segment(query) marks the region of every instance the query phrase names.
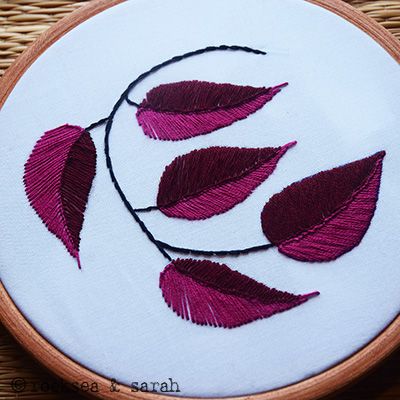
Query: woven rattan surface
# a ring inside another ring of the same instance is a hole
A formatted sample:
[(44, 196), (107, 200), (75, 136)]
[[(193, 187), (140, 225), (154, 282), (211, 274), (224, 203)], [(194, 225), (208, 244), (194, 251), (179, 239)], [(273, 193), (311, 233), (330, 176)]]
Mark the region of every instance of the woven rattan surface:
[[(0, 0), (0, 75), (2, 75), (6, 69), (22, 51), (46, 29), (64, 16), (86, 3), (88, 1), (69, 1), (55, 0), (51, 1), (23, 0)], [(375, 19), (400, 39), (400, 0), (364, 1), (358, 0), (347, 1)]]
[[(88, 1), (74, 1), (50, 0), (46, 1), (28, 0), (0, 0), (0, 77), (25, 48), (50, 26), (74, 10), (84, 5)], [(36, 400), (64, 399), (73, 400), (83, 398), (74, 393), (75, 387), (62, 382), (44, 370), (17, 344), (0, 324), (0, 400), (7, 399), (22, 399)], [(337, 395), (332, 399), (341, 400), (400, 400), (400, 352), (396, 352), (388, 361), (372, 374), (342, 394)], [(376, 20), (390, 31), (400, 40), (400, 0), (383, 0), (373, 1), (349, 0), (348, 2)], [(25, 390), (21, 390), (23, 383), (25, 383)]]

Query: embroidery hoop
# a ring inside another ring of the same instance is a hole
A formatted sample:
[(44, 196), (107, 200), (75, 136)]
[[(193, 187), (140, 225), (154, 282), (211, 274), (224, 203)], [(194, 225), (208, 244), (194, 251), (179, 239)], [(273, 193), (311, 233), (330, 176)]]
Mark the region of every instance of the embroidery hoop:
[[(341, 363), (313, 377), (292, 385), (283, 388), (249, 396), (237, 397), (239, 399), (251, 398), (255, 400), (262, 399), (314, 399), (331, 393), (340, 389), (370, 370), (386, 357), (400, 345), (400, 316), (398, 316), (385, 330), (365, 347)], [(94, 373), (73, 361), (63, 354), (41, 336), (30, 324), (18, 309), (2, 284), (0, 282), (0, 318), (2, 322), (20, 343), (44, 365), (66, 381), (96, 381), (102, 388), (111, 386), (109, 380)], [(51, 45), (66, 33), (94, 15), (123, 1), (124, 0), (96, 0), (65, 18), (44, 34), (29, 48), (7, 72), (0, 85), (0, 106), (2, 106), (19, 79), (34, 61)], [(364, 31), (387, 51), (396, 61), (400, 63), (400, 43), (382, 27), (360, 12), (339, 0), (306, 0), (340, 16)], [(164, 396), (148, 393), (137, 393), (133, 395), (130, 388), (119, 385), (120, 392), (114, 393), (107, 390), (98, 393), (99, 397), (106, 399), (118, 399), (131, 398), (155, 400)], [(170, 397), (174, 399), (181, 399), (176, 397)]]

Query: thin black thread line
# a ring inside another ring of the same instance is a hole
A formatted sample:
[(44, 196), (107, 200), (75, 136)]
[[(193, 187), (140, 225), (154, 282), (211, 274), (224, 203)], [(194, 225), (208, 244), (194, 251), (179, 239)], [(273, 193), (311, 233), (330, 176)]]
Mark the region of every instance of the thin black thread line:
[(255, 246), (243, 249), (227, 250), (204, 250), (192, 249), (177, 247), (161, 241), (156, 241), (162, 248), (184, 254), (188, 254), (208, 256), (236, 256), (266, 250), (275, 246), (271, 243), (263, 245)]
[(233, 51), (242, 51), (258, 55), (266, 55), (267, 53), (261, 50), (255, 49), (246, 46), (230, 45), (232, 46), (224, 45), (219, 46), (209, 46), (205, 48), (186, 53), (182, 55), (173, 57), (166, 61), (153, 67), (149, 70), (141, 75), (128, 87), (126, 96), (125, 98), (128, 104), (138, 107), (141, 105), (129, 99), (128, 96), (131, 90), (140, 82), (148, 76), (169, 65), (178, 62), (182, 60), (196, 55), (200, 55), (208, 52), (219, 51), (224, 51), (228, 50)]
[(141, 107), (139, 106), (141, 105), (133, 101), (128, 98), (126, 98), (126, 102), (130, 105), (135, 107), (137, 108)]
[(134, 219), (139, 225), (141, 229), (146, 235), (151, 242), (155, 245), (163, 256), (169, 261), (173, 260), (168, 253), (161, 247), (158, 244), (152, 233), (150, 231), (139, 217), (130, 203), (122, 189), (117, 179), (113, 170), (112, 162), (110, 154), (109, 138), (113, 122), (114, 117), (117, 111), (123, 102), (127, 93), (133, 82), (128, 87), (122, 94), (114, 106), (108, 118), (105, 130), (104, 147), (105, 154), (106, 158), (106, 165), (109, 171), (110, 177), (113, 183), (116, 190), (125, 206)]
[(190, 57), (195, 55), (199, 55), (208, 52), (219, 50), (243, 51), (256, 54), (267, 54), (264, 52), (259, 50), (255, 50), (248, 47), (220, 45), (222, 46), (211, 46), (184, 54), (180, 56), (176, 56), (152, 68), (148, 71), (142, 74), (128, 85), (128, 86), (113, 107), (106, 124), (104, 142), (104, 149), (106, 160), (106, 165), (109, 171), (110, 177), (113, 184), (122, 201), (131, 215), (151, 242), (155, 245), (160, 252), (167, 260), (171, 261), (172, 259), (165, 249), (160, 245), (151, 232), (140, 218), (124, 193), (116, 177), (114, 172), (110, 155), (110, 149), (109, 140), (114, 118), (118, 110), (124, 101), (127, 99), (130, 92), (138, 83), (151, 74), (166, 66)]
[(97, 121), (92, 123), (92, 124), (85, 128), (86, 131), (89, 131), (101, 125), (102, 125), (107, 122), (109, 117), (105, 117)]
[(156, 206), (151, 206), (143, 208), (137, 208), (133, 210), (136, 212), (149, 212), (154, 210), (158, 210), (160, 209)]

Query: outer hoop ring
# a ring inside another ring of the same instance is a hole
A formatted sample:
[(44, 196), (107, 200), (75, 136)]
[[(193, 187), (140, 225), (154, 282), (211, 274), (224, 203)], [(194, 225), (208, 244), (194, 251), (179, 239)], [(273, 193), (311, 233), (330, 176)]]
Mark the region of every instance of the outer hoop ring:
[[(266, 392), (251, 395), (229, 398), (237, 400), (315, 400), (339, 390), (351, 383), (376, 366), (400, 345), (400, 314), (394, 321), (372, 341), (352, 356), (333, 367), (315, 376), (295, 384), (282, 388)], [(151, 393), (132, 393), (128, 386), (119, 385), (120, 392), (110, 392), (110, 378), (98, 375), (72, 360), (58, 350), (38, 333), (16, 306), (0, 281), (0, 320), (22, 346), (46, 367), (67, 382), (96, 382), (99, 387), (98, 398), (109, 399), (165, 400), (167, 396)], [(0, 109), (20, 78), (34, 61), (49, 47), (66, 33), (94, 15), (120, 3), (125, 0), (93, 0), (92, 2), (74, 12), (60, 21), (47, 31), (25, 51), (5, 74), (0, 83)], [(340, 16), (364, 31), (387, 51), (396, 61), (400, 64), (400, 42), (380, 25), (365, 15), (340, 0), (305, 0), (324, 8)], [(188, 398), (168, 396), (168, 400), (201, 400), (198, 398)]]

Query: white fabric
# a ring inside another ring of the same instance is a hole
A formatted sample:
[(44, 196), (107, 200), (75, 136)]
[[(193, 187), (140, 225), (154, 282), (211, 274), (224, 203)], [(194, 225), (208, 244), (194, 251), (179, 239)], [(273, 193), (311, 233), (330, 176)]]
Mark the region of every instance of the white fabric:
[[(105, 11), (74, 29), (45, 52), (22, 77), (1, 112), (0, 202), (1, 206), (0, 235), (1, 278), (14, 301), (39, 332), (68, 356), (97, 372), (127, 384), (133, 381), (161, 381), (170, 377), (180, 383), (181, 395), (204, 396), (224, 396), (254, 393), (288, 385), (320, 372), (346, 358), (375, 337), (398, 314), (400, 303), (399, 211), (400, 166), (399, 113), (400, 72), (398, 64), (368, 36), (344, 20), (320, 8), (300, 0), (211, 0), (193, 1), (134, 0)], [(274, 100), (252, 116), (218, 132), (181, 142), (159, 142), (145, 138), (134, 117), (135, 110), (124, 104), (117, 116), (111, 138), (111, 152), (119, 181), (135, 207), (154, 205), (159, 178), (164, 168), (176, 155), (209, 145), (254, 146), (282, 145), (296, 138), (298, 145), (286, 154), (271, 177), (250, 198), (227, 213), (199, 223), (169, 219), (156, 211), (143, 217), (157, 238), (175, 245), (217, 249), (244, 247), (266, 243), (260, 225), (260, 211), (269, 197), (292, 182), (319, 171), (359, 159), (383, 149), (389, 154), (385, 157), (380, 200), (372, 224), (360, 246), (335, 262), (315, 265), (293, 261), (273, 250), (236, 258), (223, 258), (231, 267), (273, 287), (297, 293), (319, 290), (322, 295), (295, 309), (233, 330), (197, 326), (178, 317), (163, 302), (157, 280), (166, 262), (133, 221), (110, 183), (103, 152), (103, 128), (93, 132), (98, 152), (98, 168), (86, 215), (81, 244), (82, 272), (57, 238), (50, 234), (28, 204), (22, 183), (23, 165), (41, 133), (67, 122), (84, 126), (106, 115), (128, 83), (142, 72), (172, 56), (219, 43), (245, 45), (269, 51), (267, 56), (223, 52), (199, 56), (167, 68), (144, 81), (130, 96), (138, 102), (153, 85), (180, 80), (194, 79), (260, 86), (291, 82)]]

